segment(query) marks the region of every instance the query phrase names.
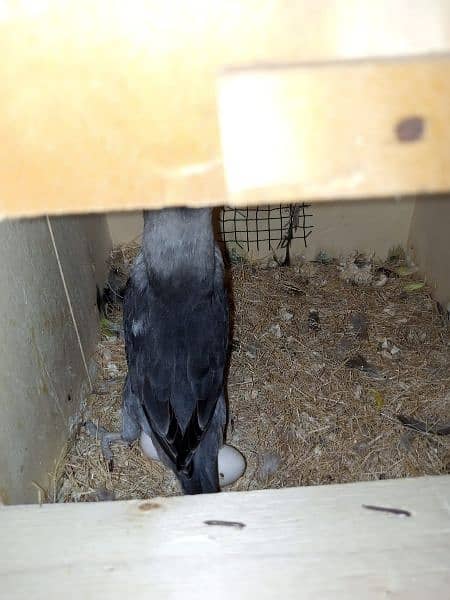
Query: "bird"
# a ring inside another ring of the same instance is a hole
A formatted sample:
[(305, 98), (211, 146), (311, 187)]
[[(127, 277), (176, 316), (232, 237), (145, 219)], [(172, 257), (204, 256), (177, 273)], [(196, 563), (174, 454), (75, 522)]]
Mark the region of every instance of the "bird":
[(229, 342), (229, 307), (224, 278), (224, 264), (222, 254), (214, 236), (211, 209), (179, 207), (145, 211), (142, 248), (135, 260), (125, 291), (123, 303), (123, 324), (128, 371), (124, 385), (122, 407), (122, 430), (120, 434), (107, 434), (102, 441), (104, 451), (119, 435), (124, 442), (131, 443), (143, 433), (150, 437), (160, 460), (174, 472), (184, 494), (219, 493), (218, 452), (222, 446), (227, 416), (224, 389), (224, 381)]

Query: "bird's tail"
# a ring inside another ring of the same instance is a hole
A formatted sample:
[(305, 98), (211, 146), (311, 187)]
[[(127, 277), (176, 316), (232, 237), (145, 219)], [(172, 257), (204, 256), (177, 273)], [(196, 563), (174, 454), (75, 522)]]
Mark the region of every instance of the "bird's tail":
[(218, 453), (223, 441), (223, 433), (226, 417), (226, 409), (224, 397), (221, 395), (216, 408), (214, 416), (206, 433), (195, 453), (192, 459), (192, 469), (189, 477), (186, 473), (180, 472), (177, 474), (183, 493), (188, 495), (212, 493), (220, 492), (219, 474), (218, 465)]
[(208, 477), (204, 477), (202, 473), (195, 473), (195, 471), (190, 479), (185, 476), (179, 476), (179, 479), (183, 493), (187, 495), (214, 493), (220, 492), (219, 477), (215, 482)]
[(220, 492), (218, 465), (218, 452), (222, 437), (221, 433), (210, 429), (194, 455), (192, 461), (192, 468), (189, 473), (178, 472), (178, 477), (183, 493), (188, 495)]

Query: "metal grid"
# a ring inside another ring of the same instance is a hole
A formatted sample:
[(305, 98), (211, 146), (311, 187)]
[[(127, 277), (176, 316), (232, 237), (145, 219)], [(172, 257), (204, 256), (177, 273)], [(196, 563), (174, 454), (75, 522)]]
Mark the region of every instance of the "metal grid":
[(268, 244), (270, 250), (285, 248), (288, 252), (292, 239), (302, 239), (307, 248), (307, 238), (311, 235), (313, 227), (310, 221), (312, 215), (310, 211), (311, 205), (302, 203), (296, 204), (249, 208), (241, 209), (226, 207), (221, 212), (221, 230), (224, 242), (233, 242), (242, 249), (249, 251), (254, 243), (259, 251), (261, 243)]

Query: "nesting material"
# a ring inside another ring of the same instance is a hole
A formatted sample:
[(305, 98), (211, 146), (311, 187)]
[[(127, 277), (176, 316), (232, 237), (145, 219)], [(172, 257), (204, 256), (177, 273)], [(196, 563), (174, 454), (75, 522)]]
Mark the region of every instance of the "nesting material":
[[(391, 277), (380, 287), (342, 277), (342, 265), (308, 263), (298, 267), (264, 269), (243, 262), (232, 267), (234, 307), (233, 348), (228, 382), (229, 414), (227, 442), (243, 453), (247, 462), (245, 475), (228, 489), (241, 490), (334, 483), (450, 473), (450, 436), (432, 433), (444, 431), (450, 419), (450, 342), (448, 321), (439, 314), (426, 286), (410, 291), (404, 289), (418, 278), (414, 273)], [(59, 501), (143, 498), (180, 493), (172, 473), (157, 461), (150, 461), (143, 455), (138, 442), (130, 448), (121, 444), (113, 447), (115, 469), (110, 473), (101, 455), (98, 441), (82, 428), (70, 444), (56, 476), (60, 483)], [(115, 335), (104, 335), (97, 352), (99, 371), (95, 393), (88, 398), (86, 418), (109, 430), (119, 431), (122, 386), (126, 372), (123, 340)], [(425, 431), (405, 425), (405, 418), (427, 424)], [(108, 315), (113, 322), (120, 323), (120, 309)], [(354, 256), (348, 262), (351, 271), (358, 267)], [(311, 327), (311, 314), (316, 315), (319, 326)], [(127, 256), (136, 250), (123, 249)]]
[(360, 253), (352, 253), (347, 257), (341, 258), (338, 269), (339, 269), (341, 277), (346, 283), (354, 283), (358, 285), (368, 285), (374, 282), (374, 277), (373, 266), (372, 261), (373, 257), (367, 257)]

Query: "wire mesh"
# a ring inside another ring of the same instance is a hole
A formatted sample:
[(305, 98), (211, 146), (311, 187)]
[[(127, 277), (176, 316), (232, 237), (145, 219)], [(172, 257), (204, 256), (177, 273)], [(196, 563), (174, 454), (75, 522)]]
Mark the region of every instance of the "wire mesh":
[(304, 246), (307, 247), (307, 241), (312, 232), (313, 226), (311, 222), (312, 214), (310, 210), (311, 205), (303, 203), (295, 204), (257, 207), (253, 208), (238, 208), (224, 207), (221, 213), (221, 231), (223, 239), (226, 243), (232, 242), (244, 250), (250, 251), (252, 244), (256, 245), (258, 251), (262, 244), (267, 244), (270, 250), (284, 248), (288, 249), (293, 239), (303, 239)]

